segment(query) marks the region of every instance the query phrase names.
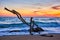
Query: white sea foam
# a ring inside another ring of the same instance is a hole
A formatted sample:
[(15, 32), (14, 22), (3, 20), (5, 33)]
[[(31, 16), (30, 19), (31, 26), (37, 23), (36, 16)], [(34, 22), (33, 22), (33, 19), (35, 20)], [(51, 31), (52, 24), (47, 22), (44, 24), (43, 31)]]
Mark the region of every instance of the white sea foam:
[[(26, 30), (24, 29), (28, 30), (30, 28), (24, 27), (26, 28), (21, 28), (15, 27), (17, 28), (0, 28), (1, 29), (0, 32), (0, 36), (7, 35), (29, 35), (29, 32), (13, 32), (9, 33), (8, 31), (19, 30)], [(45, 30), (49, 30), (47, 31), (41, 32), (41, 34), (45, 34), (54, 33), (60, 33), (60, 27), (55, 27), (57, 28), (53, 27), (41, 27)], [(5, 31), (6, 32), (1, 32), (1, 31)], [(37, 33), (32, 33), (35, 34), (39, 34)]]
[(16, 24), (21, 23), (23, 22), (0, 22), (0, 24)]
[[(4, 31), (11, 30), (9, 31), (14, 30), (28, 30), (30, 28), (28, 27), (21, 28), (17, 27), (13, 28), (14, 27), (10, 28), (0, 28), (1, 30), (0, 31)], [(60, 27), (41, 27), (45, 30), (48, 30), (56, 32), (60, 32)]]
[[(34, 21), (39, 22), (43, 22), (47, 23), (54, 22), (60, 23), (60, 18), (33, 18)], [(0, 24), (4, 24), (7, 23), (5, 24), (17, 23), (22, 23), (20, 22), (22, 21), (17, 18), (6, 18), (2, 20), (4, 20), (5, 21), (0, 21)], [(28, 22), (30, 22), (30, 18), (23, 18)]]
[(54, 33), (60, 33), (60, 27), (43, 27), (44, 30), (48, 30)]
[(11, 27), (9, 28), (0, 28), (0, 31), (7, 31), (18, 30), (28, 30), (30, 28), (28, 27), (21, 28), (17, 27), (13, 27), (15, 28)]
[(48, 22), (46, 23), (55, 22), (60, 23), (60, 20), (35, 20), (33, 21), (40, 22)]

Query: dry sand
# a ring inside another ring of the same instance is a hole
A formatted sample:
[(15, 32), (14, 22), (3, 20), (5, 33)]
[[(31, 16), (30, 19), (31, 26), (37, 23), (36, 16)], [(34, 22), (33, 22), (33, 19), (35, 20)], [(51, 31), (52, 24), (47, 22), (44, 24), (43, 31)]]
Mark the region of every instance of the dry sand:
[(35, 35), (26, 35), (20, 36), (22, 35), (16, 36), (4, 36), (0, 37), (0, 40), (60, 40), (60, 34), (53, 34), (53, 37), (47, 37)]

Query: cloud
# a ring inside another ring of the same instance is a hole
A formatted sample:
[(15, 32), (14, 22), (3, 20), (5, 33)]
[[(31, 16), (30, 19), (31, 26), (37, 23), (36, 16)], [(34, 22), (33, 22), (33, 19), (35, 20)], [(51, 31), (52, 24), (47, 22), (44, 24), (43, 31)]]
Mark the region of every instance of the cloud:
[(38, 11), (34, 11), (34, 13), (40, 12)]
[(50, 7), (53, 9), (60, 10), (60, 5), (56, 6)]

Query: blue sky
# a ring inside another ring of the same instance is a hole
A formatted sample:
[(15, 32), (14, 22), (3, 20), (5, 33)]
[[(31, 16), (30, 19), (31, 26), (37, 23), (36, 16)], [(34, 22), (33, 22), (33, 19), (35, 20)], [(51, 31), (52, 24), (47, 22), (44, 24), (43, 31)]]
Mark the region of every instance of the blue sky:
[(24, 7), (22, 6), (26, 7), (24, 6), (30, 7), (43, 6), (47, 6), (51, 5), (49, 6), (54, 5), (60, 4), (60, 0), (0, 0), (1, 5), (9, 7), (15, 6), (13, 7)]

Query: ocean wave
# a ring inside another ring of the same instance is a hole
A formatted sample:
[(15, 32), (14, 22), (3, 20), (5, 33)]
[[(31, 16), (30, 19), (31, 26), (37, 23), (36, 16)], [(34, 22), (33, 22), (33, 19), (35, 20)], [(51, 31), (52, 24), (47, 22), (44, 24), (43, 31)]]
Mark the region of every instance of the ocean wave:
[[(13, 24), (22, 23), (21, 20), (20, 20), (16, 17), (8, 17), (4, 18), (2, 17), (0, 21), (0, 24)], [(32, 19), (36, 22), (48, 23), (54, 22), (59, 23), (60, 23), (60, 18), (34, 18)], [(28, 24), (30, 22), (30, 18), (24, 18), (26, 22), (27, 20)]]
[[(60, 19), (59, 21), (53, 21), (55, 20), (51, 21), (45, 21), (39, 20), (35, 20), (35, 22), (39, 22), (46, 23), (54, 23), (52, 22), (56, 23), (60, 23)], [(17, 21), (19, 22), (10, 22), (2, 21), (4, 22), (0, 21), (0, 24), (13, 24), (24, 23), (20, 21), (21, 22)], [(31, 21), (26, 21), (29, 23)]]
[(0, 22), (0, 24), (19, 24), (23, 22), (21, 22)]
[(7, 28), (0, 28), (0, 31), (8, 31), (19, 30), (28, 30), (30, 28), (28, 27), (21, 28), (19, 27), (11, 27)]
[(60, 27), (43, 27), (44, 30), (50, 30), (51, 31), (60, 33)]
[[(0, 28), (0, 31), (7, 31), (18, 30), (29, 30), (29, 27), (20, 28), (18, 27), (14, 27), (16, 28), (10, 27), (12, 28)], [(52, 31), (56, 32), (60, 32), (60, 27), (41, 27), (42, 29)]]
[[(0, 28), (0, 36), (4, 36), (4, 35), (29, 35), (30, 34), (29, 31), (26, 30), (29, 30), (29, 28), (25, 27), (24, 28), (18, 28), (18, 27), (14, 28), (12, 27), (12, 28)], [(42, 27), (45, 31), (41, 32), (41, 34), (49, 34), (49, 33), (60, 33), (60, 27), (57, 27), (55, 28), (55, 27)], [(14, 32), (14, 30), (18, 30), (18, 32)], [(39, 33), (33, 33), (34, 35)], [(22, 31), (23, 30), (23, 31)], [(27, 32), (26, 31), (27, 31)]]
[(47, 23), (54, 22), (60, 23), (60, 20), (33, 20), (36, 22), (43, 22)]

